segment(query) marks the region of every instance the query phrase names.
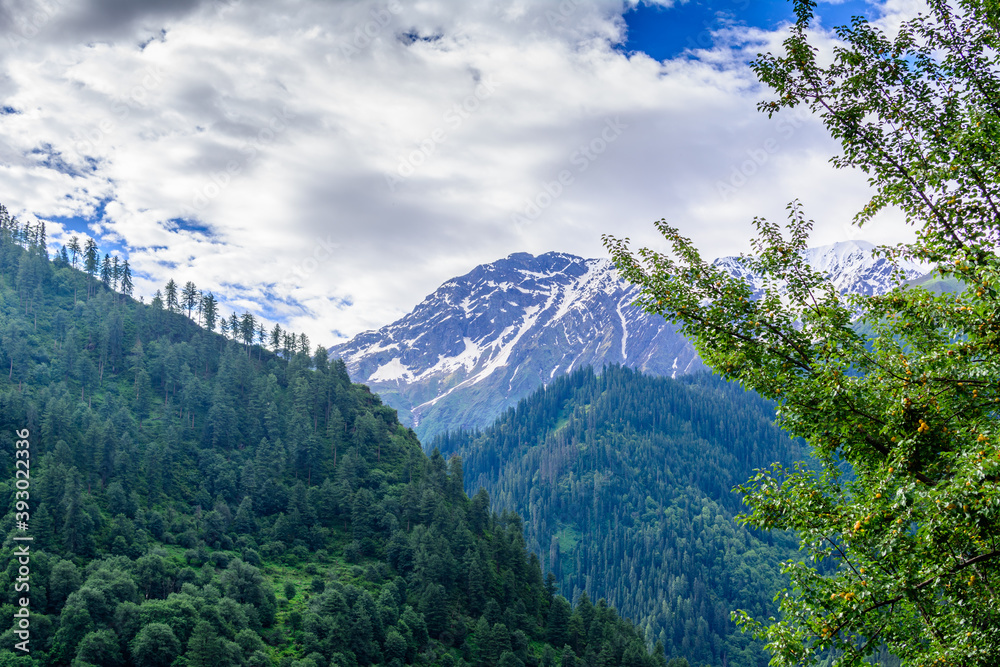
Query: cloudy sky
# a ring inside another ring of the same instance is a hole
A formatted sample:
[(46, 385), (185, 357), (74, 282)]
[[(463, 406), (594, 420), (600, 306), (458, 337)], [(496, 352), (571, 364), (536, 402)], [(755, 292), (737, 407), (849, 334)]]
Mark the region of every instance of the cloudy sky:
[[(46, 219), (53, 251), (73, 233), (95, 237), (103, 251), (127, 255), (137, 273), (136, 293), (148, 296), (171, 277), (214, 293), (229, 310), (250, 310), (328, 345), (399, 318), (446, 279), (514, 252), (562, 251), (590, 257), (605, 256), (600, 239), (607, 232), (661, 248), (651, 222), (664, 217), (681, 227), (710, 257), (746, 251), (754, 215), (782, 218), (786, 203), (798, 197), (816, 223), (815, 245), (853, 238), (895, 243), (909, 233), (891, 213), (862, 231), (848, 225), (868, 193), (863, 175), (833, 170), (827, 162), (836, 149), (813, 119), (788, 114), (769, 120), (754, 108), (766, 95), (747, 66), (757, 52), (778, 50), (792, 10), (789, 0), (543, 0), (152, 0), (0, 0), (0, 201), (22, 219)], [(819, 4), (825, 27), (843, 23), (854, 13), (890, 23), (912, 11), (913, 0), (833, 0)]]

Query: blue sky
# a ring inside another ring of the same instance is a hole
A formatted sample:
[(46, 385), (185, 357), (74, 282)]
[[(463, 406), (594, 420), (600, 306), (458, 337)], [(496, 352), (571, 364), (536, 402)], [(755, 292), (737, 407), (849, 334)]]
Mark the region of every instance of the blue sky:
[[(730, 25), (741, 25), (773, 30), (783, 23), (794, 20), (792, 1), (788, 0), (720, 0), (711, 2), (704, 0), (688, 0), (668, 8), (661, 5), (642, 3), (624, 15), (628, 28), (628, 39), (622, 48), (626, 52), (642, 51), (659, 61), (680, 55), (687, 50), (710, 48), (714, 43), (712, 31)], [(862, 15), (870, 18), (877, 8), (863, 0), (848, 0), (837, 4), (824, 3), (819, 6), (818, 12), (824, 26), (848, 25), (853, 15)]]

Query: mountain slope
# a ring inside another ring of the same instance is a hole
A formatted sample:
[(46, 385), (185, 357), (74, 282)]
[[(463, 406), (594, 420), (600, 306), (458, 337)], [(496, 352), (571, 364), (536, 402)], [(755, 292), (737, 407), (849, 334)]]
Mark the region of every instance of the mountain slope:
[[(366, 383), (400, 413), (400, 418), (425, 438), (454, 428), (484, 428), (503, 410), (560, 375), (586, 365), (620, 364), (652, 374), (673, 377), (706, 370), (691, 345), (671, 324), (631, 306), (638, 289), (623, 282), (608, 259), (586, 259), (558, 252), (537, 256), (519, 252), (448, 281), (403, 318), (376, 331), (366, 332), (330, 350), (332, 356), (342, 358), (354, 380)], [(888, 263), (870, 258), (872, 245), (857, 240), (808, 250), (810, 264), (828, 274), (841, 291), (882, 292), (891, 287)], [(717, 259), (717, 264), (757, 285), (761, 281), (747, 272), (736, 257)], [(919, 266), (907, 266), (906, 275), (911, 278), (924, 273)]]
[(693, 349), (665, 320), (650, 317), (630, 305), (637, 292), (619, 280), (611, 262), (555, 253), (535, 257), (521, 252), (494, 263), (480, 266), (468, 274), (446, 282), (404, 318), (377, 331), (364, 333), (330, 352), (343, 359), (353, 377), (371, 386), (425, 437), (449, 428), (483, 426), (504, 408), (555, 377), (579, 367), (610, 362), (627, 364), (655, 374), (683, 374), (702, 367)]
[[(72, 667), (245, 667), (354, 667), (370, 665), (504, 665), (573, 664), (590, 650), (605, 663), (663, 667), (663, 656), (650, 655), (640, 633), (603, 602), (570, 605), (543, 576), (538, 558), (525, 549), (522, 521), (514, 514), (492, 512), (485, 492), (472, 499), (464, 493), (460, 463), (424, 453), (417, 439), (367, 387), (351, 384), (342, 362), (329, 363), (325, 349), (295, 351), (283, 357), (199, 327), (176, 306), (166, 309), (137, 302), (69, 265), (66, 253), (49, 262), (42, 229), (16, 223), (0, 208), (0, 365), (0, 433), (0, 513), (7, 538), (0, 549), (3, 612), (9, 621), (23, 610), (30, 617), (27, 641), (11, 621), (0, 634), (0, 665)], [(27, 544), (29, 559), (14, 555)], [(585, 628), (582, 641), (569, 628)]]
[(780, 562), (796, 556), (795, 540), (783, 535), (763, 536), (739, 526), (732, 518), (742, 508), (733, 487), (746, 481), (755, 469), (802, 458), (804, 450), (773, 425), (773, 407), (755, 395), (703, 374), (677, 379), (651, 377), (623, 367), (609, 365), (598, 376), (590, 368), (573, 370), (522, 401), (481, 432), (452, 432), (433, 442), (442, 452), (462, 456), (468, 488), (484, 487), (500, 506), (525, 516), (528, 547), (546, 557), (546, 566), (563, 581), (562, 593), (571, 598), (582, 593), (608, 599), (643, 629), (649, 642), (662, 641), (668, 656), (684, 655), (695, 664), (765, 667), (769, 658), (760, 645), (736, 630), (729, 613), (739, 607), (763, 618), (777, 613), (773, 596), (787, 583), (780, 574)]

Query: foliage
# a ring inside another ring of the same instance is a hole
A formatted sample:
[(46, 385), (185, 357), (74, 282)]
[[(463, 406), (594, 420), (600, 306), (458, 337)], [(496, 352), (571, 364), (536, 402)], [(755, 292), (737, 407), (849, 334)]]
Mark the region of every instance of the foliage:
[[(47, 258), (41, 227), (20, 224), (0, 207), (0, 414), (0, 432), (27, 429), (31, 435), (31, 655), (26, 659), (15, 651), (12, 629), (0, 633), (0, 664), (69, 665), (315, 665), (319, 667), (389, 664), (539, 664), (555, 590), (545, 585), (539, 560), (526, 551), (520, 519), (491, 511), (485, 493), (470, 501), (462, 489), (461, 461), (425, 454), (415, 436), (365, 387), (351, 383), (341, 361), (330, 362), (322, 346), (310, 354), (307, 337), (278, 331), (276, 351), (262, 349), (260, 331), (241, 318), (230, 317), (229, 338), (197, 325), (193, 286), (172, 281), (166, 303), (144, 305), (116, 292), (113, 260), (106, 283), (72, 266), (84, 248)], [(644, 667), (664, 664), (664, 656), (647, 653), (641, 634), (602, 602), (587, 629), (608, 642), (610, 665), (629, 653)], [(5, 535), (13, 532), (15, 439), (0, 442), (0, 507)], [(10, 539), (0, 549), (0, 609), (10, 620), (18, 563)]]
[[(801, 446), (785, 437), (773, 423), (773, 406), (744, 390), (705, 375), (678, 379), (652, 377), (624, 367), (610, 365), (599, 374), (585, 367), (558, 378), (521, 402), (480, 433), (455, 432), (434, 441), (444, 452), (462, 455), (469, 488), (485, 487), (499, 505), (525, 515), (528, 548), (546, 555), (545, 566), (560, 580), (562, 593), (573, 600), (584, 594), (607, 600), (641, 627), (649, 643), (661, 642), (668, 657), (686, 658), (694, 664), (767, 665), (763, 645), (742, 635), (729, 617), (732, 610), (743, 607), (765, 615), (777, 611), (772, 601), (784, 582), (777, 571), (779, 562), (795, 555), (792, 538), (781, 535), (764, 537), (735, 523), (740, 506), (739, 497), (730, 490), (758, 468), (779, 460), (789, 462), (802, 455)], [(586, 646), (586, 633), (577, 640)]]
[(1000, 432), (997, 428), (1000, 264), (993, 247), (1000, 219), (996, 206), (1000, 101), (998, 11), (993, 2), (930, 0), (926, 14), (905, 23), (892, 38), (860, 18), (838, 31), (842, 42), (825, 68), (808, 37), (814, 2), (795, 0), (797, 19), (781, 56), (764, 56), (755, 64), (759, 75), (780, 97), (761, 106), (767, 112), (808, 103), (844, 147), (834, 164), (868, 172), (875, 195), (855, 220), (861, 225), (885, 207), (896, 206), (920, 229), (916, 244), (882, 249), (883, 255), (932, 261), (941, 277), (965, 286), (958, 293), (936, 293), (903, 284), (881, 297), (842, 296), (801, 258), (811, 227), (797, 205), (791, 205), (787, 234), (772, 223), (757, 219), (756, 255), (742, 259), (747, 269), (765, 278), (764, 294), (755, 299), (747, 284), (704, 262), (690, 241), (662, 220), (657, 226), (673, 247), (670, 256), (643, 249), (633, 255), (626, 239), (605, 238), (622, 275), (643, 287), (642, 307), (681, 324), (706, 363), (719, 373), (780, 402), (780, 423), (792, 433), (806, 438), (824, 467), (818, 473), (801, 466), (773, 465), (742, 487), (750, 513), (743, 519), (753, 527), (796, 529), (803, 549), (815, 562), (830, 559), (837, 567), (821, 571), (806, 563), (789, 562), (792, 588), (781, 596), (781, 621), (766, 623), (744, 614), (739, 621), (769, 642), (774, 664), (803, 664), (830, 650), (840, 664), (858, 664), (885, 646), (907, 664), (996, 664), (1000, 657), (1000, 607), (994, 590), (1000, 571), (996, 539), (1000, 531)]

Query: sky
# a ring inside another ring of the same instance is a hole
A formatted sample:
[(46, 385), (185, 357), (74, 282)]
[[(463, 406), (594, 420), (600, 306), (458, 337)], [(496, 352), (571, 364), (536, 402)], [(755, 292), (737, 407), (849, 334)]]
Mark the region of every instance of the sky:
[[(778, 52), (792, 14), (789, 0), (367, 0), (80, 0), (0, 0), (0, 201), (23, 220), (45, 220), (52, 252), (73, 234), (95, 237), (102, 251), (128, 257), (135, 273), (136, 295), (148, 298), (171, 278), (213, 292), (226, 312), (247, 310), (328, 346), (396, 320), (450, 278), (515, 252), (564, 252), (603, 258), (602, 233), (629, 237), (635, 245), (666, 249), (652, 223), (664, 217), (694, 240), (707, 258), (749, 251), (754, 216), (783, 219), (787, 203), (798, 198), (816, 223), (813, 246), (859, 238), (878, 243), (908, 240), (913, 232), (889, 211), (861, 230), (849, 223), (870, 194), (864, 175), (831, 167), (837, 147), (808, 113), (785, 112), (770, 120), (755, 107), (768, 96), (748, 66), (758, 52)], [(828, 0), (819, 4), (818, 42), (830, 48), (833, 28), (858, 13), (887, 26), (914, 12), (916, 0)]]

